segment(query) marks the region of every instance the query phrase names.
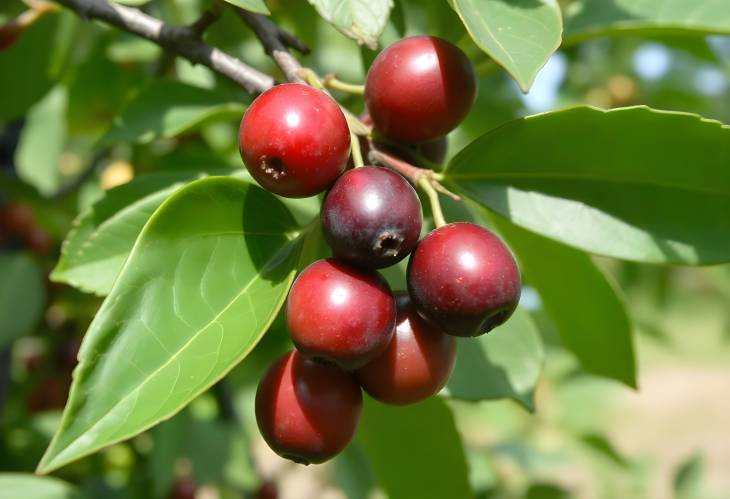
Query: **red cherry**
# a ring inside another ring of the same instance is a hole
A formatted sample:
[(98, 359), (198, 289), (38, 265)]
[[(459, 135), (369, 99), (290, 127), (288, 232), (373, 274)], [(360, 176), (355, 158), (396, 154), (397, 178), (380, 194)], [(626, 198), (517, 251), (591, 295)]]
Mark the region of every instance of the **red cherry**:
[(410, 253), (418, 241), (422, 223), (421, 204), (413, 187), (398, 173), (379, 167), (362, 167), (348, 171), (339, 178), (326, 196), (321, 212), (324, 235), (335, 257), (356, 265), (371, 268), (381, 268), (395, 264)]
[(419, 402), (439, 392), (446, 383), (454, 367), (456, 352), (456, 339), (452, 336), (445, 334), (435, 326), (426, 322), (417, 313), (406, 294), (397, 297), (398, 315), (395, 335), (384, 353), (357, 371), (356, 375), (363, 389), (374, 398), (386, 403), (401, 405)]
[(10, 48), (11, 46), (15, 44), (22, 33), (23, 27), (16, 19), (0, 26), (0, 51)]
[(343, 113), (334, 100), (322, 92), (302, 84), (285, 84), (276, 86), (260, 95), (249, 107), (242, 120), (239, 132), (239, 147), (242, 158), (249, 172), (264, 188), (278, 195), (289, 197), (302, 197), (311, 196), (323, 191), (344, 171), (349, 156), (350, 146), (349, 129)]
[(36, 254), (42, 256), (46, 256), (50, 254), (53, 249), (53, 241), (50, 235), (44, 230), (36, 228), (33, 228), (26, 233), (24, 239), (25, 243), (30, 250)]
[(0, 228), (5, 234), (16, 235), (24, 235), (33, 230), (35, 223), (35, 219), (32, 207), (25, 203), (9, 203), (3, 207), (0, 213)]
[(354, 435), (362, 409), (362, 396), (359, 386), (353, 376), (333, 366), (320, 364), (306, 359), (296, 349), (286, 354), (271, 366), (259, 384), (256, 395), (256, 418), (262, 435), (272, 450), (281, 456), (301, 464), (320, 463), (332, 458), (346, 447)]
[(407, 277), (409, 293), (420, 314), (442, 328), (445, 332), (458, 336), (477, 336), (485, 333), (504, 322), (511, 316), (519, 301), (521, 286), (520, 273), (511, 252), (495, 234), (477, 225), (469, 223), (453, 223), (434, 230), (421, 241), (410, 258)]
[(432, 141), (450, 132), (466, 117), (476, 97), (476, 79), (472, 64), (459, 48), (442, 39), (428, 36), (416, 36), (401, 40), (385, 49), (377, 56), (368, 72), (365, 88), (365, 102), (376, 129), (392, 140), (408, 144)]
[(386, 348), (393, 335), (396, 316), (395, 302), (387, 282), (376, 272), (359, 269), (331, 259), (316, 261), (305, 269), (294, 282), (287, 301), (287, 322), (292, 341), (305, 356), (335, 364), (344, 369), (350, 370), (358, 368), (371, 360)]
[(196, 482), (190, 477), (182, 477), (184, 478), (179, 478), (174, 482), (168, 495), (169, 499), (195, 499), (196, 496), (197, 486)]

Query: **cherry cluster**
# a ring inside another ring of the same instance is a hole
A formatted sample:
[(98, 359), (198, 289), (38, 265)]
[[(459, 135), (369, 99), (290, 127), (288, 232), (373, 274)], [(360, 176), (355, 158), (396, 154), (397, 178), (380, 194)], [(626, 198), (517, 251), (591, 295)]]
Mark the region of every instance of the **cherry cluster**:
[[(300, 273), (289, 292), (286, 311), (288, 330), (296, 348), (274, 363), (260, 382), (256, 397), (256, 416), (262, 434), (275, 453), (304, 464), (323, 462), (340, 452), (351, 440), (360, 417), (363, 389), (375, 399), (392, 404), (411, 404), (435, 395), (445, 384), (454, 366), (456, 351), (455, 336), (480, 336), (509, 319), (520, 296), (520, 273), (508, 248), (490, 231), (472, 223), (451, 223), (437, 228), (419, 241), (422, 227), (421, 203), (413, 186), (399, 173), (380, 166), (347, 167), (352, 143), (347, 121), (338, 104), (325, 92), (307, 85), (290, 83), (277, 86), (257, 97), (244, 116), (240, 128), (240, 153), (251, 175), (270, 192), (287, 197), (311, 196), (327, 190), (321, 209), (322, 230), (334, 257), (316, 261)], [(370, 66), (365, 87), (366, 121), (374, 127), (373, 137), (360, 145), (390, 151), (406, 161), (427, 156), (434, 162), (443, 161), (447, 134), (463, 120), (475, 100), (476, 85), (473, 67), (463, 52), (449, 42), (426, 35), (401, 40), (383, 51)], [(409, 255), (406, 292), (395, 295), (377, 270), (397, 263)]]

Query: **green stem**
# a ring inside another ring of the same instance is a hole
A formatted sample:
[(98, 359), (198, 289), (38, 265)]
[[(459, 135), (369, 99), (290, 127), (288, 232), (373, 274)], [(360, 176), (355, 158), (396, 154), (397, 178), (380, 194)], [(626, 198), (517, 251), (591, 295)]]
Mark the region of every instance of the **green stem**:
[(351, 130), (350, 132), (351, 144), (351, 151), (355, 168), (364, 166), (364, 163), (361, 150), (359, 137)]
[(446, 223), (442, 210), (437, 192), (431, 183), (430, 179), (425, 176), (421, 176), (418, 181), (418, 186), (423, 189), (428, 196), (435, 225), (438, 228), (446, 225)]
[(338, 79), (334, 75), (330, 75), (325, 77), (323, 81), (325, 86), (342, 92), (351, 94), (356, 95), (364, 95), (365, 91), (364, 85), (352, 84), (344, 82)]

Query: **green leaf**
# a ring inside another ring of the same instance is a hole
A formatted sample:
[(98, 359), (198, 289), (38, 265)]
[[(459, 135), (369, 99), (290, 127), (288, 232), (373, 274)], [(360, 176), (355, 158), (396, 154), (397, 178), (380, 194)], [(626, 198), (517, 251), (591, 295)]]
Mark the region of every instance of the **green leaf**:
[(233, 5), (244, 9), (249, 11), (267, 15), (271, 14), (263, 0), (224, 0)]
[(561, 43), (562, 27), (562, 19), (559, 7), (555, 0), (453, 0), (453, 6), (474, 42), (496, 62), (507, 70), (525, 92), (529, 89), (537, 74)]
[(107, 134), (101, 140), (102, 145), (130, 142), (148, 142), (156, 138), (173, 136), (196, 129), (205, 124), (215, 120), (240, 119), (245, 109), (243, 104), (230, 101), (230, 98), (209, 90), (174, 81), (164, 80), (156, 80), (143, 89), (122, 111)]
[(626, 310), (614, 287), (586, 254), (524, 230), (498, 217), (493, 217), (494, 224), (516, 255), (527, 281), (538, 290), (545, 310), (556, 325), (563, 346), (575, 354), (584, 370), (602, 376), (620, 381), (631, 387), (636, 387), (636, 369), (631, 326)]
[(54, 83), (51, 73), (51, 67), (53, 63), (54, 52), (51, 48), (54, 36), (58, 28), (60, 15), (51, 12), (27, 28), (14, 44), (0, 53), (0, 89), (4, 89), (0, 94), (0, 122), (9, 122), (24, 115), (28, 108), (44, 96)]
[(84, 497), (71, 485), (58, 479), (51, 477), (41, 477), (29, 474), (13, 473), (0, 473), (0, 490), (2, 490), (2, 498), (7, 499), (80, 499)]
[(700, 487), (705, 465), (702, 453), (696, 453), (681, 464), (676, 473), (673, 480), (673, 487), (675, 495), (675, 499), (690, 499), (699, 497)]
[(60, 186), (62, 179), (59, 167), (59, 160), (65, 144), (66, 134), (66, 126), (65, 115), (67, 100), (66, 89), (62, 86), (56, 86), (40, 101), (29, 111), (19, 142), (15, 157), (18, 175), (21, 179), (37, 188), (42, 194), (49, 195), (56, 191)]
[(634, 34), (674, 33), (695, 34), (699, 36), (710, 34), (730, 34), (730, 10), (725, 0), (645, 0), (641, 1), (631, 0), (574, 0), (566, 11), (566, 41), (571, 43), (598, 36), (614, 35), (623, 33)]
[(512, 121), (484, 135), (465, 148), (451, 161), (446, 176), (456, 189), (525, 228), (586, 251), (613, 257), (651, 263), (708, 264), (730, 261), (730, 177), (727, 166), (730, 162), (730, 127), (686, 113), (657, 111), (642, 106), (605, 111), (588, 107), (577, 107)]
[(299, 229), (288, 209), (272, 194), (241, 180), (228, 177), (210, 177), (194, 182), (176, 192), (160, 206), (146, 224), (111, 291), (100, 308), (84, 338), (69, 397), (59, 429), (37, 468), (44, 474), (109, 445), (126, 439), (170, 417), (226, 374), (252, 350), (268, 328), (283, 303), (300, 259), (309, 251), (311, 231)]
[(544, 352), (542, 342), (538, 332), (528, 313), (518, 307), (513, 316), (502, 326), (491, 332), (476, 339), (470, 338), (458, 339), (457, 359), (455, 367), (447, 386), (448, 394), (453, 397), (473, 401), (499, 399), (509, 397), (515, 400), (530, 410), (534, 409), (533, 392), (538, 381), (544, 359)]
[(68, 284), (87, 292), (103, 296), (108, 294), (112, 286), (144, 225), (155, 210), (174, 192), (200, 175), (192, 173), (186, 174), (154, 174), (135, 177), (131, 182), (115, 188), (105, 193), (104, 197), (79, 215), (63, 244), (60, 258), (51, 275), (52, 280)]
[(44, 286), (42, 270), (34, 260), (22, 253), (0, 253), (0, 308), (0, 350), (17, 338), (31, 332), (42, 315), (44, 300)]
[(456, 429), (452, 413), (442, 398), (434, 397), (418, 404), (406, 406), (389, 406), (365, 397), (365, 403), (358, 433), (358, 437), (372, 465), (377, 482), (389, 499), (416, 498), (422, 499), (469, 498), (473, 496), (469, 486), (467, 469), (462, 441)]
[(309, 0), (320, 15), (324, 19), (345, 35), (361, 44), (365, 44), (373, 50), (377, 48), (378, 39), (387, 23), (393, 4), (392, 0)]
[(604, 456), (616, 464), (624, 468), (628, 468), (631, 464), (616, 448), (606, 437), (598, 434), (588, 434), (580, 436), (580, 441), (597, 453)]

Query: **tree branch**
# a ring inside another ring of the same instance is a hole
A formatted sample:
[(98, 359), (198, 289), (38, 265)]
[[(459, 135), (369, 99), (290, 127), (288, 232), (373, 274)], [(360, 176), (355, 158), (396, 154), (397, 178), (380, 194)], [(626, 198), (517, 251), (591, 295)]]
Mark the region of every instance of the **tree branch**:
[(308, 47), (299, 39), (279, 27), (266, 16), (250, 12), (240, 8), (234, 8), (239, 17), (252, 29), (267, 53), (271, 56), (290, 82), (304, 82), (300, 76), (301, 65), (295, 57), (289, 53), (288, 49), (292, 48), (304, 54), (310, 53)]
[[(238, 59), (204, 43), (200, 37), (198, 30), (201, 26), (172, 26), (137, 9), (108, 3), (104, 0), (56, 0), (57, 2), (74, 11), (84, 18), (101, 20), (111, 25), (149, 40), (195, 63), (201, 64), (235, 82), (251, 93), (260, 93), (274, 86), (274, 78), (247, 65)], [(211, 18), (207, 17), (200, 24), (212, 22)]]

